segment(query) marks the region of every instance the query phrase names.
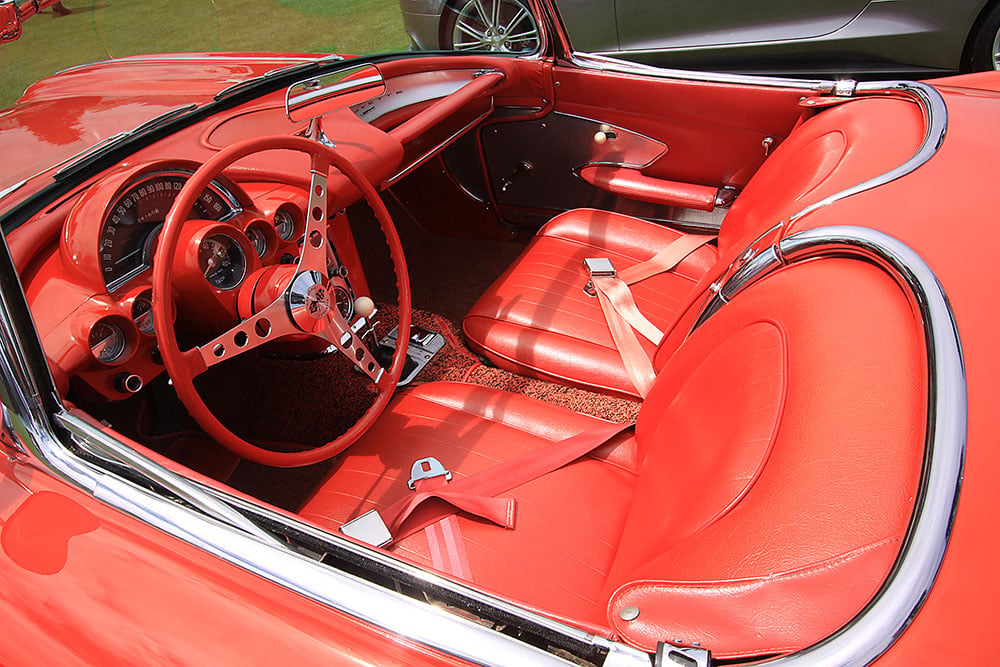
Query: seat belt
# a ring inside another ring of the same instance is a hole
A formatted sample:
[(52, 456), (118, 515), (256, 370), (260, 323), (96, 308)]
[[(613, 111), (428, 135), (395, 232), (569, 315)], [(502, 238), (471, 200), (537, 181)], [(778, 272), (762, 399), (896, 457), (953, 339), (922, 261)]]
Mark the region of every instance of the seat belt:
[(494, 497), (554, 471), (584, 456), (634, 425), (614, 423), (599, 426), (523, 454), (487, 469), (449, 483), (452, 475), (434, 458), (416, 460), (411, 471), (410, 488), (416, 490), (413, 495), (405, 497), (381, 511), (373, 510), (341, 526), (341, 532), (376, 546), (386, 546), (460, 511), (483, 518), (508, 529), (514, 529), (517, 503), (513, 498)]
[(646, 397), (656, 376), (651, 360), (641, 346), (635, 332), (639, 333), (656, 346), (660, 344), (665, 334), (642, 314), (636, 305), (629, 286), (658, 274), (673, 270), (682, 260), (699, 248), (718, 237), (699, 235), (686, 235), (677, 239), (651, 258), (618, 272), (609, 258), (587, 258), (583, 262), (590, 276), (590, 281), (584, 289), (587, 293), (597, 297), (610, 331), (614, 344), (618, 350), (629, 378), (641, 396)]

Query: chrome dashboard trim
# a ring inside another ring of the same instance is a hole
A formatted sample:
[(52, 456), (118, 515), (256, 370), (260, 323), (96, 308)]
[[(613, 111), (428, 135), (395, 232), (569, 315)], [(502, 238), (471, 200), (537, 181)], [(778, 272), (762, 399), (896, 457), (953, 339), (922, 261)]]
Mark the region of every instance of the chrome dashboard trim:
[(955, 515), (963, 473), (968, 417), (966, 375), (957, 325), (945, 292), (930, 267), (911, 248), (887, 234), (864, 227), (832, 226), (795, 233), (755, 256), (727, 280), (707, 304), (691, 332), (697, 329), (725, 304), (751, 286), (776, 271), (801, 261), (827, 256), (852, 257), (877, 264), (904, 286), (922, 319), (928, 363), (928, 422), (923, 469), (910, 527), (893, 568), (882, 588), (868, 606), (834, 635), (807, 649), (766, 663), (783, 667), (867, 665), (888, 649), (911, 623), (928, 595), (942, 564)]

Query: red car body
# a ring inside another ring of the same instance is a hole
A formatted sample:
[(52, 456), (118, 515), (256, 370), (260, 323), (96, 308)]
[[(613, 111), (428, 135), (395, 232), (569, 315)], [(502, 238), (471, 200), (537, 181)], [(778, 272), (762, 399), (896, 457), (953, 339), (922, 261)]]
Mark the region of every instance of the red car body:
[[(121, 462), (84, 486), (68, 464), (51, 459), (58, 440), (115, 438), (153, 462), (244, 508), (263, 503), (85, 418), (72, 404), (52, 407), (81, 383), (118, 402), (114, 381), (122, 368), (96, 365), (76, 322), (124, 307), (102, 284), (97, 249), (56, 257), (95, 236), (98, 220), (68, 213), (120, 186), (105, 179), (154, 160), (161, 165), (201, 165), (234, 139), (217, 139), (226, 121), (239, 138), (271, 134), (274, 120), (256, 111), (281, 108), (285, 86), (230, 99), (122, 155), (52, 178), (60, 165), (96, 142), (183, 105), (211, 105), (221, 88), (309, 58), (301, 55), (202, 54), (182, 58), (138, 57), (72, 69), (31, 86), (13, 109), (0, 115), (0, 154), (14, 158), (0, 170), (5, 240), (27, 299), (12, 303), (21, 288), (4, 280), (4, 465), (0, 479), (0, 617), (8, 630), (0, 647), (0, 663), (116, 664), (295, 663), (430, 665), (559, 658), (502, 633), (394, 591), (300, 553), (292, 555), (178, 502), (120, 479)], [(929, 156), (911, 171), (830, 202), (798, 183), (793, 175), (818, 168), (827, 153), (785, 153), (787, 170), (763, 191), (749, 189), (773, 150), (815, 118), (834, 113), (862, 91), (819, 84), (661, 73), (606, 61), (584, 62), (563, 51), (558, 25), (546, 20), (547, 50), (539, 57), (413, 55), (377, 60), (392, 95), (412, 91), (413, 99), (369, 122), (363, 114), (340, 111), (326, 117), (325, 132), (375, 186), (388, 191), (406, 182), (409, 164), (456, 170), (435, 157), (457, 132), (473, 129), (479, 158), (468, 167), (484, 173), (486, 200), (461, 199), (454, 189), (435, 200), (443, 233), (456, 234), (467, 210), (490, 217), (498, 211), (527, 225), (566, 207), (556, 194), (565, 183), (588, 188), (580, 205), (593, 205), (602, 186), (563, 172), (539, 194), (518, 189), (523, 177), (509, 168), (530, 154), (536, 179), (564, 163), (542, 163), (523, 135), (506, 135), (507, 148), (490, 143), (488, 132), (562, 117), (596, 119), (631, 148), (647, 152), (641, 137), (664, 141), (670, 150), (643, 165), (639, 181), (620, 181), (608, 208), (643, 214), (664, 200), (677, 208), (675, 186), (685, 198), (729, 186), (754, 199), (763, 217), (789, 223), (784, 235), (849, 224), (877, 230), (898, 240), (927, 263), (947, 297), (961, 344), (956, 372), (968, 405), (949, 405), (958, 417), (957, 476), (950, 490), (958, 505), (931, 508), (947, 518), (936, 530), (948, 540), (940, 570), (932, 565), (927, 596), (872, 656), (881, 665), (911, 665), (940, 660), (985, 662), (1000, 649), (993, 601), (1000, 593), (995, 574), (999, 415), (992, 407), (1000, 365), (995, 338), (998, 317), (990, 306), (992, 250), (988, 240), (997, 220), (990, 198), (1000, 138), (992, 129), (1000, 112), (1000, 75), (990, 73), (937, 80), (918, 95), (941, 96), (948, 122), (914, 103), (904, 122), (871, 135), (867, 112), (843, 113), (859, 136), (829, 169), (830, 181), (816, 192), (841, 193), (894, 170), (918, 148)], [(607, 664), (641, 664), (650, 647), (590, 618), (559, 617), (543, 607), (537, 612), (576, 627)], [(287, 175), (286, 194), (303, 191), (292, 166), (268, 160), (234, 176), (263, 211), (268, 169)], [(453, 109), (433, 104), (463, 89), (479, 69), (502, 72), (502, 82)], [(356, 196), (348, 182), (330, 180), (331, 197), (344, 207)], [(912, 451), (899, 460), (927, 479), (929, 464)], [(430, 573), (427, 586), (448, 588), (456, 577)], [(916, 486), (909, 501), (919, 507), (923, 497), (945, 491)], [(900, 99), (898, 89), (872, 86), (870, 96)], [(612, 382), (600, 368), (576, 383)], [(294, 512), (267, 506), (268, 516), (298, 520)], [(130, 371), (146, 378), (162, 371), (137, 364)], [(476, 595), (519, 596), (473, 586)], [(773, 653), (792, 658), (811, 645)], [(619, 158), (622, 165), (648, 162), (633, 155)], [(337, 607), (343, 598), (364, 601), (351, 608)], [(420, 580), (404, 554), (402, 570)], [(467, 633), (469, 653), (454, 648)], [(142, 338), (139, 350), (151, 350), (155, 340)], [(582, 139), (566, 134), (566, 147)]]

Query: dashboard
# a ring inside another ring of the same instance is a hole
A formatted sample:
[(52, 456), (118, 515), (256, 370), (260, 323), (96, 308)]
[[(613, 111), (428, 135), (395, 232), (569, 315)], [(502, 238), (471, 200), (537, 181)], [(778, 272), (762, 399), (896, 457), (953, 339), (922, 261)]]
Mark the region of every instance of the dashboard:
[[(198, 164), (183, 160), (157, 160), (116, 169), (88, 188), (75, 202), (66, 217), (58, 250), (47, 258), (26, 289), (46, 350), (58, 371), (77, 377), (97, 397), (115, 401), (136, 392), (165, 370), (156, 345), (156, 327), (152, 306), (152, 265), (159, 235), (169, 209)], [(238, 182), (220, 175), (197, 197), (173, 266), (176, 283), (174, 311), (185, 332), (209, 334), (253, 313), (258, 301), (272, 299), (270, 294), (254, 298), (254, 280), (264, 271), (296, 262), (305, 228), (306, 191), (296, 185), (274, 180)]]
[[(305, 127), (286, 118), (282, 93), (275, 93), (218, 116), (210, 117), (143, 150), (79, 189), (20, 229), (8, 240), (21, 272), (28, 302), (59, 390), (65, 394), (71, 382), (98, 400), (117, 401), (128, 397), (165, 371), (158, 349), (152, 297), (153, 260), (163, 223), (180, 190), (200, 166), (232, 144), (263, 135), (300, 134)], [(180, 234), (171, 269), (172, 302), (168, 308), (176, 332), (184, 336), (184, 348), (202, 344), (273, 303), (300, 254), (310, 188), (308, 159), (289, 151), (262, 151), (228, 167), (200, 193)], [(500, 71), (469, 68), (442, 71), (415, 60), (414, 69), (389, 76), (386, 94), (374, 101), (324, 115), (324, 137), (372, 183), (383, 189), (405, 176), (493, 111), (492, 88), (505, 78)], [(361, 196), (347, 177), (334, 170), (328, 175), (326, 208), (329, 216), (329, 269), (350, 273), (348, 293), (336, 293), (336, 308), (352, 307), (355, 297), (367, 294), (367, 285), (347, 219), (339, 214)]]

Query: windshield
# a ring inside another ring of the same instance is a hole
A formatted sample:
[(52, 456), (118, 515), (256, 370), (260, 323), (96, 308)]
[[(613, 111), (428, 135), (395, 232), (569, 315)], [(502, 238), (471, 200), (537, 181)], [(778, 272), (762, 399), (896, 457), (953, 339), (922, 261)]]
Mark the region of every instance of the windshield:
[[(185, 105), (211, 101), (220, 90), (235, 83), (330, 52), (350, 56), (417, 50), (489, 51), (516, 54), (534, 53), (539, 47), (539, 28), (522, 0), (158, 0), (99, 2), (95, 0), (39, 0), (37, 14), (30, 0), (24, 4), (20, 38), (0, 45), (0, 109), (17, 108), (0, 112), (0, 153), (18, 156), (17, 163), (0, 177), (0, 192), (75, 155), (102, 140)], [(98, 70), (78, 66), (111, 59), (123, 61), (119, 68)], [(58, 79), (33, 86), (38, 81), (69, 68), (77, 68)], [(151, 100), (147, 94), (152, 80), (157, 80), (157, 98)], [(229, 54), (208, 59), (190, 55), (200, 53)], [(151, 54), (190, 54), (165, 58), (147, 58)]]

